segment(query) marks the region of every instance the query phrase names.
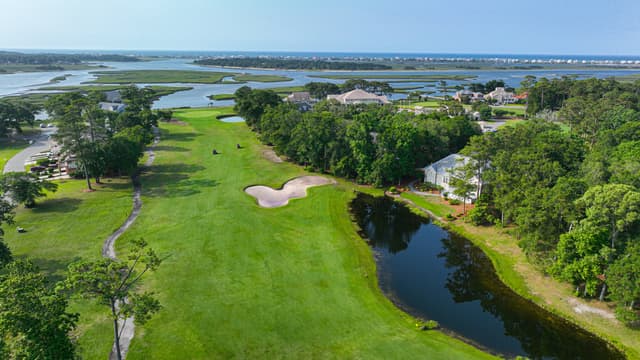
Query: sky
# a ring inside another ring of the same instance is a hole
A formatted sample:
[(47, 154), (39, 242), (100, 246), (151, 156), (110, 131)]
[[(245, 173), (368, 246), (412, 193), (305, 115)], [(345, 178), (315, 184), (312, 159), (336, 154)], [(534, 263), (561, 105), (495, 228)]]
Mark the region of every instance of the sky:
[(267, 51), (351, 52), (523, 54), (628, 55), (640, 55), (640, 0), (537, 0), (533, 1), (423, 0), (386, 1), (374, 0), (263, 0), (0, 0), (0, 49), (154, 50)]

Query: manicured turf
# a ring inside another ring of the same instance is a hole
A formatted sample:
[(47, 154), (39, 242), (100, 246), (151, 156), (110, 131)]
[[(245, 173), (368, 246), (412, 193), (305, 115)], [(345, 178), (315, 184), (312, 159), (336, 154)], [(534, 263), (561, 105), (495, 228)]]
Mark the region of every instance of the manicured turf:
[(403, 192), (400, 196), (413, 202), (418, 206), (423, 208), (431, 212), (435, 215), (439, 217), (444, 217), (449, 214), (453, 214), (453, 210), (448, 206), (441, 203), (439, 197), (429, 197), (423, 196), (408, 192)]
[(0, 174), (3, 172), (4, 166), (8, 160), (12, 158), (16, 154), (29, 145), (28, 142), (20, 139), (2, 139), (0, 142)]
[[(312, 188), (307, 198), (292, 201), (288, 206), (275, 209), (262, 209), (242, 190), (250, 184), (262, 184), (277, 187), (293, 177), (305, 174), (300, 168), (288, 163), (274, 164), (262, 157), (263, 147), (245, 125), (219, 122), (214, 118), (230, 109), (180, 110), (173, 114), (187, 124), (163, 124), (162, 141), (157, 148), (155, 164), (143, 177), (143, 208), (140, 217), (118, 242), (118, 253), (125, 253), (132, 238), (144, 237), (159, 254), (168, 257), (158, 270), (144, 279), (144, 287), (157, 293), (164, 309), (145, 326), (138, 327), (128, 355), (128, 359), (213, 358), (413, 358), (448, 359), (481, 358), (490, 356), (436, 331), (426, 332), (416, 330), (413, 320), (393, 306), (377, 288), (373, 257), (369, 248), (357, 235), (347, 210), (348, 201), (353, 197), (353, 188), (347, 184)], [(216, 148), (221, 154), (212, 157), (211, 148)], [(238, 142), (243, 149), (235, 149)]]
[[(87, 184), (82, 180), (69, 180), (58, 182), (60, 186), (58, 191), (44, 199), (39, 199), (37, 207), (33, 209), (26, 209), (20, 205), (16, 212), (15, 225), (5, 225), (5, 239), (16, 257), (28, 257), (47, 273), (52, 281), (58, 281), (63, 277), (69, 264), (74, 261), (82, 259), (100, 259), (102, 245), (107, 236), (120, 226), (129, 214), (132, 204), (132, 187), (129, 179), (104, 179), (105, 184), (95, 186), (97, 191), (89, 193), (83, 191)], [(79, 351), (84, 359), (106, 358), (111, 348), (112, 336), (111, 322), (106, 317), (108, 309), (93, 302), (73, 300), (70, 311), (81, 313), (79, 325), (76, 332), (79, 337)], [(27, 229), (26, 233), (17, 234), (16, 225)]]

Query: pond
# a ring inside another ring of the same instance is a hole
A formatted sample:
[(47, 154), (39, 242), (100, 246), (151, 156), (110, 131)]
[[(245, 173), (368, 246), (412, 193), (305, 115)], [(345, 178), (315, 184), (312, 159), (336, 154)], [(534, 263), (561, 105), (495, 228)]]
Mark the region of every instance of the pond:
[(500, 281), (490, 260), (480, 249), (464, 238), (448, 232), (423, 217), (414, 214), (406, 206), (389, 198), (359, 194), (351, 205), (352, 215), (362, 230), (362, 235), (374, 249), (380, 288), (399, 307), (416, 317), (437, 320), (444, 329), (482, 348), (508, 357), (525, 356), (534, 359), (624, 359), (624, 356), (597, 337), (519, 296)]
[(243, 117), (239, 116), (228, 116), (226, 117), (220, 117), (217, 119), (224, 122), (233, 123), (243, 122), (245, 121)]

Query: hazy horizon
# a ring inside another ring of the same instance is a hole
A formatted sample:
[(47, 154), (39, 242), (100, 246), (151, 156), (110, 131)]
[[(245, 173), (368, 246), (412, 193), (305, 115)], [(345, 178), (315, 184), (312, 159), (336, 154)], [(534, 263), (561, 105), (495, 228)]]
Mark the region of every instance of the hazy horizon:
[(498, 1), (488, 4), (467, 0), (451, 3), (411, 0), (401, 4), (360, 0), (345, 2), (334, 0), (310, 4), (289, 0), (281, 0), (267, 3), (249, 0), (230, 2), (199, 0), (170, 1), (166, 0), (140, 0), (136, 1), (114, 0), (108, 4), (95, 1), (67, 0), (33, 0), (7, 3), (0, 14), (0, 31), (11, 35), (0, 38), (0, 48), (23, 50), (35, 49), (52, 50), (65, 49), (83, 51), (212, 51), (370, 53), (551, 55), (640, 56), (640, 3), (629, 0), (612, 0), (606, 5), (593, 1), (564, 1), (543, 0), (533, 3)]

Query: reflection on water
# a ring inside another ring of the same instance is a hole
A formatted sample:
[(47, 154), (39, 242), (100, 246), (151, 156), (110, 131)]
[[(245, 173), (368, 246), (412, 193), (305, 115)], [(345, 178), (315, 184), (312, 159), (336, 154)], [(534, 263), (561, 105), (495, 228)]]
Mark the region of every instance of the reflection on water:
[(407, 311), (417, 316), (438, 321), (443, 327), (460, 335), (483, 347), (508, 356), (526, 356), (536, 359), (616, 359), (624, 357), (604, 342), (589, 333), (542, 309), (514, 293), (499, 280), (490, 261), (483, 252), (466, 239), (449, 233), (422, 217), (415, 215), (405, 206), (388, 198), (375, 198), (361, 193), (352, 203), (352, 212), (363, 233), (377, 254), (378, 273), (382, 290)]

